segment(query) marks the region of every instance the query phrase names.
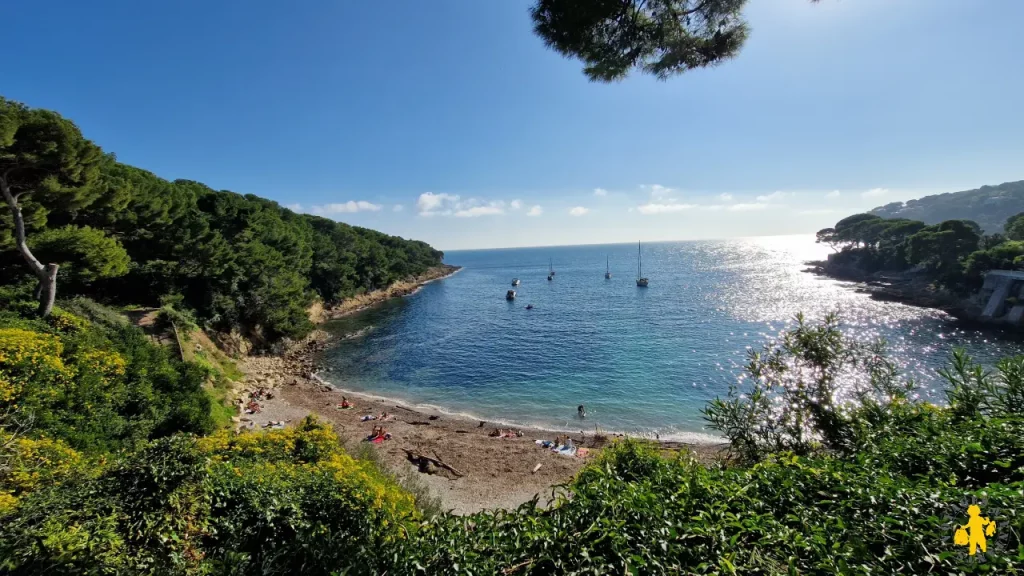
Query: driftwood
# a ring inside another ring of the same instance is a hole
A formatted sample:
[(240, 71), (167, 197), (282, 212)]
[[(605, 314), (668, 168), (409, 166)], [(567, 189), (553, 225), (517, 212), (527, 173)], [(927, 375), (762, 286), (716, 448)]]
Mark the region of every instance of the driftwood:
[(450, 471), (458, 476), (464, 476), (464, 474), (441, 460), (438, 454), (434, 450), (435, 462), (436, 464)]
[(421, 471), (426, 471), (430, 465), (448, 470), (459, 477), (465, 476), (465, 474), (446, 463), (434, 452), (434, 457), (432, 457), (417, 453), (407, 449), (403, 449), (406, 453), (409, 461), (417, 465)]

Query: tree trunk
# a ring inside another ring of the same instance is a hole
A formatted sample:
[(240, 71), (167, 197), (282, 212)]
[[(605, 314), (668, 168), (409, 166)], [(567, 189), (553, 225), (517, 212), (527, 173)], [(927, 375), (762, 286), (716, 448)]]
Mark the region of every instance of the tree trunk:
[(21, 193), (14, 196), (7, 181), (7, 172), (0, 176), (0, 190), (12, 214), (15, 226), (15, 236), (16, 246), (34, 275), (39, 279), (39, 288), (36, 293), (39, 300), (39, 312), (44, 318), (51, 313), (56, 293), (57, 264), (48, 264), (44, 266), (36, 259), (27, 245), (24, 221), (20, 206), (18, 202)]
[(59, 265), (51, 263), (46, 265), (44, 275), (40, 278), (39, 313), (41, 317), (47, 317), (51, 314), (55, 299), (57, 287), (56, 286), (57, 274)]

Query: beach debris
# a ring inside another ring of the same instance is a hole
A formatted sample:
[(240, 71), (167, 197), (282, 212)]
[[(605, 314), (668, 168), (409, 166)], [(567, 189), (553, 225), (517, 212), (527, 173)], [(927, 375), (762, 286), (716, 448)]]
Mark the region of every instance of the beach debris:
[(437, 472), (436, 468), (442, 468), (447, 470), (459, 477), (465, 476), (464, 474), (448, 464), (441, 460), (435, 451), (433, 457), (414, 452), (408, 449), (403, 449), (407, 455), (407, 459), (418, 467), (419, 471), (423, 473), (434, 474)]
[(440, 417), (436, 415), (430, 415), (432, 416), (428, 416), (428, 420), (434, 421), (439, 419)]
[(443, 468), (444, 468), (459, 476), (464, 476), (464, 474), (453, 467), (447, 464), (442, 460), (440, 458), (436, 451), (432, 451), (435, 457), (435, 463)]
[(496, 428), (491, 432), (489, 434), (490, 437), (504, 438), (511, 439), (517, 438), (523, 436), (523, 431), (516, 429), (500, 429)]
[(537, 463), (532, 470), (531, 474), (535, 474), (542, 466), (542, 464), (541, 463)]
[(289, 422), (291, 420), (275, 421), (272, 420), (267, 422), (262, 428), (277, 429), (284, 429), (286, 422)]
[(484, 421), (480, 421), (478, 428), (483, 428), (485, 426), (486, 422)]
[(429, 422), (425, 421), (412, 421), (407, 423), (411, 424), (409, 425), (420, 426), (429, 426), (430, 424)]

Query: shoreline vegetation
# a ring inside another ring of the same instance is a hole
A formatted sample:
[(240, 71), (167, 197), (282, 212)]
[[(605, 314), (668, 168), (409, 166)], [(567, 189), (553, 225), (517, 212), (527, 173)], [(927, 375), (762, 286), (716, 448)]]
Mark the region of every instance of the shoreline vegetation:
[(1019, 333), (1024, 331), (1024, 323), (1013, 321), (1014, 315), (1000, 313), (1018, 305), (1019, 295), (1015, 289), (995, 308), (1001, 312), (994, 314), (987, 312), (988, 299), (986, 273), (997, 270), (1018, 271), (1024, 267), (1024, 212), (1007, 218), (1002, 232), (986, 234), (977, 223), (969, 220), (949, 220), (933, 225), (903, 218), (883, 218), (874, 214), (858, 214), (842, 219), (833, 227), (819, 230), (816, 241), (831, 246), (834, 251), (825, 261), (808, 262), (805, 271), (839, 280), (858, 283), (857, 290), (869, 294), (872, 298), (939, 310), (965, 323), (984, 328), (1008, 329)]

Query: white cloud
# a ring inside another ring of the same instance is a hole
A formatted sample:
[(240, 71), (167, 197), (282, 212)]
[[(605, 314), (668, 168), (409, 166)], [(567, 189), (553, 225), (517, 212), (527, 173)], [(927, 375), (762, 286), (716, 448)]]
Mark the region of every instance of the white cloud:
[(608, 192), (606, 189), (600, 188), (595, 188), (592, 193), (596, 196), (601, 196), (599, 197), (607, 196)]
[(709, 205), (702, 205), (698, 207), (703, 210), (714, 211), (720, 211), (728, 207), (726, 205), (718, 204), (713, 204)]
[(569, 214), (573, 216), (582, 216), (587, 214), (591, 211), (588, 208), (580, 206), (576, 206), (569, 210)]
[(378, 204), (374, 204), (367, 201), (349, 201), (342, 203), (333, 203), (322, 205), (313, 206), (312, 211), (315, 214), (325, 215), (326, 214), (349, 213), (353, 213), (365, 211), (380, 211), (383, 207)]
[(673, 189), (657, 184), (646, 187), (650, 189), (652, 198), (663, 198), (669, 196), (673, 193)]
[(484, 206), (474, 206), (455, 211), (454, 216), (459, 217), (476, 217), (490, 215), (500, 215), (504, 213), (503, 203), (494, 203)]
[(436, 214), (450, 214), (453, 207), (459, 200), (460, 196), (444, 193), (437, 194), (430, 192), (425, 192), (420, 195), (417, 201), (417, 208), (420, 214), (424, 216), (428, 216)]
[(770, 202), (784, 199), (790, 197), (795, 194), (788, 192), (777, 191), (770, 194), (757, 196), (756, 200), (761, 203)]
[(392, 210), (395, 212), (399, 212), (403, 211), (404, 207), (402, 204), (398, 204), (394, 205)]
[(880, 188), (873, 188), (862, 193), (861, 196), (865, 198), (878, 198), (887, 195), (889, 191), (888, 189)]
[(719, 198), (723, 201), (729, 201), (733, 200), (733, 195), (729, 193), (723, 193), (719, 195)]
[(827, 209), (812, 209), (802, 210), (797, 213), (803, 215), (815, 215), (830, 214), (835, 212), (835, 210), (825, 208)]
[(690, 204), (664, 203), (650, 203), (637, 207), (637, 211), (646, 215), (670, 213), (685, 211), (696, 207), (696, 205)]
[(824, 195), (826, 199), (830, 199), (839, 198), (841, 194), (839, 190), (834, 190)]
[(514, 199), (516, 200), (512, 200), (509, 204), (510, 209), (515, 210), (519, 210), (522, 206), (522, 202), (518, 199)]
[(536, 205), (532, 206), (527, 213), (528, 216), (540, 216), (543, 212), (542, 206)]
[(294, 212), (302, 212), (303, 208), (301, 204), (297, 203), (292, 203), (294, 204), (289, 204), (284, 207)]
[(762, 202), (756, 203), (740, 203), (731, 205), (727, 207), (728, 210), (733, 211), (753, 211), (762, 210), (766, 209), (768, 205)]

